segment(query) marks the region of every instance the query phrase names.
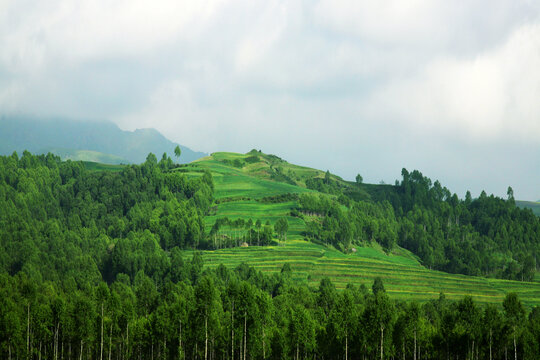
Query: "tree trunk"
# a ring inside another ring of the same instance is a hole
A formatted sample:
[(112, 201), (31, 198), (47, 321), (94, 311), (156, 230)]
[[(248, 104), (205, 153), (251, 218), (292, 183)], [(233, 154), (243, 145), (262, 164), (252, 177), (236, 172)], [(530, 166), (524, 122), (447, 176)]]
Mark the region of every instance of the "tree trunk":
[(296, 360), (299, 360), (299, 344), (297, 341), (296, 352)]
[(80, 344), (80, 353), (79, 360), (82, 360), (83, 352), (83, 342), (81, 339)]
[(516, 342), (515, 327), (514, 328), (513, 341), (514, 345), (515, 355), (515, 360), (517, 360), (517, 349)]
[(101, 308), (101, 327), (100, 350), (100, 360), (103, 360), (103, 321), (104, 309), (104, 305), (102, 301)]
[(246, 360), (246, 355), (247, 331), (247, 314), (245, 310), (244, 319), (244, 339), (243, 360)]
[(112, 325), (113, 325), (111, 321), (110, 329), (109, 344), (109, 349), (108, 360), (111, 360), (112, 348)]
[(489, 343), (489, 350), (490, 358), (488, 359), (492, 360), (492, 330), (490, 327)]
[(234, 301), (232, 302), (231, 321), (231, 356), (232, 360), (234, 360)]
[(182, 360), (183, 358), (182, 340), (182, 322), (180, 319), (179, 336), (179, 360)]
[(346, 330), (345, 337), (345, 360), (348, 360), (348, 333)]
[(416, 360), (417, 354), (416, 355), (417, 343), (417, 332), (415, 327), (414, 334), (414, 360)]
[(205, 360), (207, 360), (207, 355), (208, 339), (207, 324), (207, 320), (208, 316), (206, 314), (205, 319)]
[(53, 356), (55, 360), (57, 360), (58, 356), (58, 346), (59, 328), (59, 324), (58, 322), (55, 328), (53, 339)]
[(381, 332), (381, 336), (380, 349), (380, 359), (383, 360), (383, 349), (384, 333), (384, 326), (381, 324), (380, 328)]
[(28, 302), (27, 307), (27, 357), (29, 360), (30, 356), (30, 302)]
[(130, 358), (129, 357), (129, 323), (128, 321), (126, 328), (126, 347), (125, 351), (126, 357)]
[(265, 353), (265, 336), (264, 325), (263, 323), (262, 334), (262, 340), (263, 356), (263, 360), (265, 360), (266, 356)]

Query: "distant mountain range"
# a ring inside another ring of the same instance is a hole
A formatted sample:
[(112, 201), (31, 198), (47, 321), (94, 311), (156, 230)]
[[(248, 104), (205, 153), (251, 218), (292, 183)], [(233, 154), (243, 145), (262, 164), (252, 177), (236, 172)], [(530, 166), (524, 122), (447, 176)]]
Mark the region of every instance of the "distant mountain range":
[[(37, 154), (51, 152), (65, 159), (92, 161), (114, 164), (125, 163), (143, 163), (150, 152), (154, 153), (159, 160), (164, 152), (180, 163), (187, 163), (208, 155), (202, 152), (197, 152), (169, 140), (155, 129), (138, 129), (134, 131), (123, 131), (115, 124), (109, 121), (82, 121), (58, 118), (49, 118), (45, 119), (20, 116), (1, 116), (0, 121), (0, 154), (8, 155), (16, 151), (20, 154), (24, 149)], [(174, 157), (174, 149), (178, 144), (183, 152), (179, 160)]]

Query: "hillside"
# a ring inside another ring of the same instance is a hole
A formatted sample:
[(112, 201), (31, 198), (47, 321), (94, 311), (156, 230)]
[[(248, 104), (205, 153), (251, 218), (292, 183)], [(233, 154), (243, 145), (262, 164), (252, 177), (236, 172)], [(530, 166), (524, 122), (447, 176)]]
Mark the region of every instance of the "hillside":
[(532, 202), (534, 201), (516, 201), (516, 205), (522, 208), (527, 209), (531, 209), (535, 215), (540, 216), (540, 201)]
[[(169, 157), (159, 160), (150, 154), (142, 165), (110, 165), (91, 162), (64, 161), (52, 154), (36, 156), (27, 152), (0, 157), (0, 345), (0, 358), (54, 358), (66, 349), (79, 358), (96, 358), (103, 347), (110, 358), (203, 358), (204, 343), (223, 360), (231, 347), (239, 359), (249, 351), (255, 358), (280, 359), (299, 359), (300, 338), (310, 342), (309, 357), (332, 358), (345, 347), (337, 334), (346, 322), (355, 335), (345, 340), (352, 358), (376, 358), (380, 343), (388, 355), (399, 348), (404, 357), (403, 343), (412, 341), (411, 329), (418, 328), (417, 337), (423, 349), (422, 358), (466, 358), (468, 344), (492, 334), (495, 343), (514, 344), (508, 324), (515, 324), (515, 351), (523, 359), (536, 359), (540, 324), (540, 283), (458, 275), (428, 269), (417, 255), (386, 241), (403, 219), (395, 216), (389, 201), (354, 201), (342, 193), (353, 185), (320, 171), (288, 165), (287, 179), (271, 180), (283, 172), (274, 169), (274, 156), (260, 154), (255, 162), (250, 155), (219, 153), (187, 165), (175, 165)], [(517, 215), (537, 217), (527, 211), (515, 210), (512, 200), (501, 204)], [(399, 194), (399, 189), (373, 187), (373, 194)], [(484, 358), (491, 347), (479, 340), (480, 357)], [(294, 171), (315, 174), (314, 178), (303, 179)], [(383, 326), (386, 341), (378, 340)], [(506, 349), (498, 346), (499, 359)], [(324, 193), (306, 187), (320, 187)], [(472, 323), (471, 333), (463, 332)]]
[[(301, 206), (296, 195), (309, 193), (335, 200), (337, 195), (325, 194), (306, 188), (306, 182), (313, 178), (323, 179), (326, 174), (322, 171), (294, 165), (274, 156), (252, 151), (248, 154), (216, 153), (175, 170), (194, 178), (201, 176), (205, 170), (211, 171), (215, 186), (215, 204), (210, 215), (205, 217), (205, 231), (210, 234), (213, 226), (221, 219), (227, 218), (232, 225), (217, 232), (221, 238), (231, 239), (243, 232), (245, 240), (249, 233), (243, 228), (248, 221), (275, 224), (278, 219), (285, 218), (289, 225), (286, 241), (279, 241), (270, 247), (229, 248), (202, 252), (208, 268), (213, 268), (222, 263), (233, 268), (244, 262), (258, 269), (271, 273), (278, 272), (284, 263), (290, 263), (295, 278), (316, 287), (322, 277), (327, 276), (341, 289), (349, 283), (368, 286), (376, 276), (382, 276), (392, 296), (402, 299), (414, 298), (423, 301), (438, 297), (440, 292), (444, 292), (450, 299), (457, 299), (469, 294), (480, 303), (499, 303), (508, 291), (516, 291), (529, 307), (540, 303), (540, 282), (519, 282), (460, 275), (431, 270), (423, 266), (417, 256), (397, 245), (388, 253), (376, 241), (365, 241), (358, 245), (351, 245), (345, 252), (311, 242), (306, 241), (307, 223), (314, 217), (293, 215)], [(389, 185), (352, 184), (332, 175), (330, 176), (344, 191), (363, 198), (373, 199), (394, 193), (395, 189)], [(237, 219), (243, 220), (242, 225), (234, 225)], [(219, 246), (219, 236), (217, 242), (208, 246)], [(357, 253), (352, 253), (353, 246)]]
[(50, 148), (46, 150), (60, 157), (63, 160), (81, 161), (115, 165), (124, 164), (128, 164), (129, 161), (121, 157), (113, 155), (101, 153), (102, 152), (87, 150), (78, 150), (68, 149), (54, 148)]
[[(154, 129), (138, 129), (134, 131), (124, 131), (119, 128), (114, 123), (105, 121), (87, 121), (57, 118), (40, 118), (17, 116), (1, 116), (0, 121), (0, 154), (9, 155), (14, 151), (21, 153), (25, 150), (35, 153), (43, 153), (52, 152), (63, 157), (70, 158), (63, 154), (72, 155), (80, 151), (98, 152), (109, 155), (91, 159), (84, 156), (76, 156), (76, 160), (97, 161), (115, 164), (120, 162), (141, 163), (145, 161), (147, 155), (151, 152), (160, 157), (165, 152), (171, 155), (177, 144), (172, 142)], [(181, 145), (182, 154), (179, 160), (182, 163), (188, 163), (206, 155), (205, 153), (197, 152)]]

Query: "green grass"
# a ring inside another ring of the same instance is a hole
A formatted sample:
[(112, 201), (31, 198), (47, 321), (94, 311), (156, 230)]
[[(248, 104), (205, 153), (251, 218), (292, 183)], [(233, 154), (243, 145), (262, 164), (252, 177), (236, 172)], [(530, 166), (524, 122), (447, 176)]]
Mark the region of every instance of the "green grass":
[(81, 161), (91, 162), (116, 165), (130, 163), (127, 160), (115, 155), (107, 154), (96, 151), (86, 150), (66, 149), (56, 148), (52, 148), (47, 150), (59, 156), (64, 160)]
[[(390, 296), (396, 299), (425, 301), (437, 298), (442, 291), (450, 299), (457, 300), (468, 294), (481, 304), (492, 303), (501, 305), (506, 293), (515, 291), (527, 307), (540, 305), (540, 272), (536, 275), (535, 282), (520, 282), (452, 274), (427, 269), (421, 265), (417, 257), (406, 249), (396, 248), (391, 255), (385, 254), (376, 243), (363, 247), (358, 247), (355, 254), (345, 254), (336, 250), (305, 241), (301, 235), (306, 226), (303, 220), (289, 215), (291, 210), (298, 205), (295, 201), (279, 203), (264, 203), (259, 200), (263, 197), (289, 193), (300, 193), (312, 191), (305, 188), (305, 179), (315, 176), (323, 177), (325, 172), (289, 164), (277, 158), (256, 152), (248, 154), (217, 153), (176, 169), (190, 177), (200, 177), (205, 170), (211, 170), (215, 185), (215, 198), (219, 200), (213, 213), (205, 219), (206, 231), (210, 230), (216, 219), (221, 217), (251, 219), (255, 222), (258, 218), (264, 223), (268, 220), (272, 224), (281, 217), (286, 217), (289, 223), (288, 241), (280, 246), (233, 248), (202, 252), (206, 268), (214, 268), (221, 264), (231, 268), (246, 263), (266, 273), (278, 273), (284, 263), (290, 263), (295, 280), (316, 288), (323, 277), (328, 276), (339, 289), (343, 289), (348, 283), (370, 287), (375, 277), (380, 276)], [(91, 170), (101, 170), (118, 171), (123, 167), (86, 162), (85, 166)], [(281, 173), (289, 174), (286, 178), (275, 175), (278, 166)], [(245, 160), (256, 155), (260, 160), (250, 163)], [(241, 167), (236, 167), (231, 163), (235, 160), (241, 161)], [(186, 255), (190, 256), (192, 251), (186, 251)], [(368, 185), (362, 185), (368, 190)]]
[[(293, 193), (312, 192), (299, 184), (293, 184), (272, 180), (272, 171), (270, 166), (274, 166), (271, 161), (265, 159), (268, 155), (258, 154), (260, 161), (253, 163), (244, 162), (250, 155), (227, 153), (215, 153), (208, 157), (200, 159), (192, 163), (177, 169), (190, 177), (201, 176), (204, 170), (210, 170), (213, 176), (215, 187), (214, 197), (218, 200), (233, 200), (216, 204), (216, 213), (205, 218), (205, 228), (208, 232), (217, 219), (227, 217), (232, 220), (239, 218), (251, 219), (255, 222), (260, 219), (263, 224), (269, 221), (272, 225), (281, 217), (285, 217), (289, 224), (288, 239), (302, 239), (301, 233), (305, 230), (305, 223), (302, 219), (290, 216), (291, 210), (299, 206), (295, 201), (280, 203), (264, 203), (259, 200), (264, 197)], [(244, 167), (238, 168), (223, 162), (237, 160), (242, 160)], [(307, 172), (306, 168), (298, 167), (300, 171)], [(287, 164), (276, 159), (280, 165)]]
[(532, 210), (535, 215), (540, 216), (540, 202), (526, 201), (516, 201), (516, 205), (519, 207), (524, 208), (528, 208)]
[[(381, 276), (389, 294), (396, 299), (425, 301), (437, 298), (442, 291), (449, 299), (458, 299), (470, 294), (477, 302), (501, 304), (506, 292), (516, 292), (527, 307), (540, 305), (540, 282), (527, 283), (453, 274), (430, 270), (422, 266), (416, 256), (405, 249), (397, 248), (389, 256), (376, 244), (358, 248), (355, 254), (347, 254), (319, 245), (304, 241), (301, 233), (306, 228), (303, 220), (289, 216), (290, 211), (298, 205), (295, 201), (273, 204), (259, 202), (262, 197), (290, 193), (300, 193), (311, 191), (305, 187), (305, 179), (312, 177), (324, 177), (324, 171), (289, 164), (281, 159), (257, 152), (251, 152), (247, 154), (217, 153), (176, 169), (191, 177), (201, 176), (204, 170), (211, 170), (215, 184), (215, 198), (223, 201), (216, 205), (215, 213), (205, 219), (206, 231), (210, 230), (217, 218), (226, 216), (231, 219), (239, 218), (274, 222), (281, 217), (286, 217), (289, 223), (288, 240), (284, 246), (234, 248), (203, 252), (206, 267), (213, 268), (221, 264), (231, 268), (246, 263), (266, 273), (279, 272), (285, 262), (291, 265), (294, 279), (315, 287), (323, 277), (328, 276), (338, 289), (342, 289), (349, 283), (370, 287), (375, 277)], [(369, 190), (369, 184), (363, 184), (359, 192)], [(250, 162), (245, 159), (257, 155), (258, 161)], [(276, 168), (287, 177), (278, 176)], [(333, 178), (344, 183), (338, 176)]]
[(82, 161), (86, 169), (92, 171), (120, 171), (126, 166), (124, 165), (112, 165), (93, 162), (86, 161)]
[(292, 240), (282, 246), (235, 248), (202, 252), (206, 268), (214, 268), (220, 264), (233, 268), (244, 262), (266, 273), (274, 273), (279, 272), (284, 263), (289, 263), (293, 271), (293, 278), (298, 281), (307, 283), (310, 287), (317, 287), (322, 277), (329, 277), (338, 289), (344, 289), (350, 283), (358, 286), (362, 284), (370, 288), (375, 277), (381, 277), (388, 293), (394, 299), (407, 300), (414, 299), (421, 302), (437, 298), (442, 291), (450, 299), (457, 300), (466, 295), (472, 296), (474, 300), (482, 304), (491, 303), (500, 305), (507, 292), (516, 292), (527, 308), (540, 305), (540, 283), (534, 282), (528, 283), (452, 274), (426, 269), (416, 260), (415, 256), (400, 248), (396, 249), (394, 254), (386, 255), (377, 248), (367, 247), (358, 248), (355, 254), (347, 254), (315, 244), (299, 240)]

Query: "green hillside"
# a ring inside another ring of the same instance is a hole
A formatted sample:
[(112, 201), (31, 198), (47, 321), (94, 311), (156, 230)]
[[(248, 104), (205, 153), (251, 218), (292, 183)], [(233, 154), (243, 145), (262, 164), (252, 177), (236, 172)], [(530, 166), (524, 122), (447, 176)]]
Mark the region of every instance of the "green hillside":
[(50, 148), (43, 152), (50, 152), (61, 157), (63, 161), (67, 160), (78, 161), (93, 162), (98, 163), (115, 165), (124, 164), (128, 164), (129, 161), (119, 156), (108, 154), (102, 153), (97, 151), (85, 150), (68, 149), (54, 148)]
[[(291, 165), (270, 155), (256, 154), (256, 162), (252, 160), (253, 154), (216, 153), (212, 155), (183, 166), (177, 170), (185, 173), (189, 176), (200, 176), (204, 170), (210, 170), (214, 179), (216, 204), (214, 213), (204, 219), (207, 230), (215, 223), (216, 219), (226, 217), (233, 220), (240, 218), (245, 219), (261, 220), (264, 224), (268, 219), (272, 225), (279, 217), (285, 217), (289, 224), (288, 239), (304, 239), (300, 234), (305, 228), (304, 221), (296, 217), (290, 216), (290, 211), (298, 206), (297, 202), (293, 201), (278, 203), (268, 203), (262, 202), (262, 198), (286, 194), (297, 194), (313, 191), (301, 186), (301, 179), (316, 174), (325, 174), (317, 170)], [(274, 167), (276, 163), (283, 164), (288, 172), (294, 171), (295, 178), (300, 179), (298, 184), (288, 180), (286, 176), (280, 174)]]
[(535, 215), (540, 216), (540, 201), (536, 202), (530, 201), (516, 201), (516, 205), (522, 208), (527, 208), (532, 210)]
[[(124, 131), (115, 124), (108, 121), (95, 121), (60, 118), (44, 118), (20, 115), (0, 115), (0, 155), (10, 155), (15, 151), (21, 154), (25, 150), (38, 154), (46, 153), (52, 149), (64, 149), (59, 153), (52, 151), (65, 159), (71, 159), (111, 163), (143, 163), (150, 151), (159, 157), (165, 152), (172, 155), (174, 149), (178, 144), (169, 140), (155, 129), (137, 129), (133, 131)], [(194, 151), (187, 147), (180, 145), (182, 156), (174, 160), (185, 163), (204, 157), (206, 153)], [(114, 154), (114, 159), (108, 156), (101, 158), (96, 158), (96, 154), (86, 152), (93, 151), (105, 154)], [(69, 153), (81, 149), (82, 154)], [(66, 157), (62, 154), (70, 149)]]
[[(349, 283), (369, 286), (377, 276), (382, 277), (389, 293), (396, 299), (416, 299), (420, 301), (437, 298), (442, 291), (451, 299), (458, 299), (470, 294), (479, 303), (500, 303), (507, 292), (516, 292), (527, 306), (540, 305), (540, 282), (523, 282), (475, 277), (430, 270), (421, 265), (416, 256), (404, 249), (396, 246), (391, 254), (386, 254), (377, 243), (368, 243), (363, 247), (355, 247), (356, 252), (347, 254), (332, 248), (306, 241), (302, 234), (307, 225), (302, 218), (291, 216), (291, 212), (299, 206), (296, 200), (273, 203), (261, 201), (266, 197), (313, 192), (305, 187), (305, 181), (311, 177), (325, 177), (325, 172), (290, 164), (276, 157), (252, 151), (248, 154), (216, 153), (176, 169), (192, 177), (198, 177), (206, 170), (210, 170), (214, 178), (216, 203), (211, 215), (204, 218), (207, 232), (219, 218), (260, 220), (274, 224), (278, 218), (285, 217), (289, 223), (288, 240), (272, 246), (222, 249), (202, 252), (207, 267), (214, 268), (221, 264), (231, 267), (246, 263), (265, 272), (279, 272), (284, 263), (289, 263), (297, 280), (316, 286), (323, 277), (328, 276), (341, 290)], [(387, 187), (367, 184), (361, 188), (370, 189), (361, 196), (368, 197), (380, 191), (388, 191)], [(337, 177), (332, 176), (345, 187), (350, 185)]]
[(412, 254), (405, 250), (398, 248), (393, 254), (387, 255), (376, 247), (367, 247), (357, 248), (357, 253), (347, 254), (315, 244), (300, 240), (293, 240), (279, 246), (239, 248), (233, 248), (202, 252), (207, 268), (214, 268), (221, 264), (233, 268), (244, 263), (268, 273), (279, 272), (284, 263), (289, 263), (293, 272), (293, 277), (299, 281), (306, 282), (313, 287), (317, 287), (322, 278), (329, 277), (338, 289), (343, 289), (350, 283), (356, 286), (363, 285), (369, 288), (376, 277), (381, 277), (389, 294), (394, 298), (407, 301), (413, 299), (421, 302), (437, 298), (442, 291), (448, 299), (457, 300), (466, 295), (471, 295), (476, 302), (500, 304), (508, 292), (516, 292), (527, 307), (540, 306), (540, 282), (521, 282), (451, 274), (427, 269), (418, 263)]

